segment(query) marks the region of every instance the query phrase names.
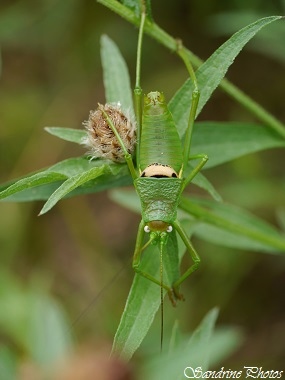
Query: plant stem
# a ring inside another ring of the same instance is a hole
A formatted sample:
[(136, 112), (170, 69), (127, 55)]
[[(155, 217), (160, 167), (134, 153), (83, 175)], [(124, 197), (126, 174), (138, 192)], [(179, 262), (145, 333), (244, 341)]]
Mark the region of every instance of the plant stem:
[[(233, 84), (224, 78), (219, 85), (225, 92), (239, 103), (261, 121), (267, 125), (280, 135), (285, 138), (285, 126), (278, 120), (250, 97)], [(147, 19), (145, 23), (145, 27), (144, 29), (146, 33), (171, 51), (177, 51), (177, 40), (171, 36), (157, 25), (157, 24)], [(120, 3), (116, 0), (96, 0), (100, 3), (116, 13), (131, 23), (138, 26), (140, 21), (130, 9)], [(184, 47), (182, 47), (194, 66), (199, 67), (203, 62), (200, 58)]]
[(260, 242), (279, 251), (285, 252), (285, 238), (282, 238), (282, 236), (278, 236), (266, 235), (266, 234), (256, 230), (231, 221), (219, 215), (215, 214), (215, 211), (210, 211), (204, 207), (190, 201), (186, 198), (182, 197), (180, 202), (179, 207), (199, 220), (204, 221), (204, 222), (221, 228), (227, 231), (247, 237), (253, 239), (258, 242)]

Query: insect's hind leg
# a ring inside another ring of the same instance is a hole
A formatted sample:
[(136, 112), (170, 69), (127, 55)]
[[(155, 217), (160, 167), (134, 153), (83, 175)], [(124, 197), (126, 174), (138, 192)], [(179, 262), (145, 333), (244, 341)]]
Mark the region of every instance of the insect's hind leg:
[[(173, 224), (174, 227), (180, 236), (184, 243), (193, 261), (193, 263), (179, 278), (172, 286), (172, 292), (175, 298), (177, 299), (184, 300), (183, 296), (179, 293), (179, 288), (182, 282), (184, 282), (192, 273), (198, 269), (200, 262), (200, 257), (191, 243), (186, 233), (178, 221), (176, 220)], [(170, 298), (172, 301), (171, 297)]]

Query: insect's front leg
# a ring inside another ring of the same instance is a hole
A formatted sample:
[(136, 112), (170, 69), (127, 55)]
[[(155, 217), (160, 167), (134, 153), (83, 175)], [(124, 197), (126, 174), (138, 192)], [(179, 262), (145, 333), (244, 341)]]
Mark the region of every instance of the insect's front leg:
[[(151, 237), (148, 242), (144, 245), (143, 246), (144, 228), (145, 224), (143, 220), (142, 220), (139, 225), (139, 226), (136, 243), (135, 250), (133, 257), (132, 267), (135, 272), (163, 288), (169, 293), (167, 294), (172, 294), (172, 288), (166, 284), (162, 282), (150, 274), (144, 271), (140, 268), (141, 255), (142, 251), (154, 240)], [(173, 299), (172, 303), (175, 304), (174, 297), (172, 297)]]
[(189, 160), (193, 160), (200, 159), (200, 161), (197, 165), (184, 180), (183, 190), (193, 179), (201, 170), (208, 160), (208, 156), (205, 154), (198, 154), (189, 157)]

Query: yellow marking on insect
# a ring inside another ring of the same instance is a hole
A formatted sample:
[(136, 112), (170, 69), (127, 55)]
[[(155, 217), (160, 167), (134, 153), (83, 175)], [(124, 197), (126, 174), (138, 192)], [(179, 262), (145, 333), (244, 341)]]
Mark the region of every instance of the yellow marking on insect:
[(177, 178), (178, 176), (175, 170), (171, 167), (170, 166), (158, 163), (154, 163), (152, 164), (147, 166), (145, 170), (141, 173), (141, 177), (155, 177), (159, 178), (162, 177), (173, 178)]

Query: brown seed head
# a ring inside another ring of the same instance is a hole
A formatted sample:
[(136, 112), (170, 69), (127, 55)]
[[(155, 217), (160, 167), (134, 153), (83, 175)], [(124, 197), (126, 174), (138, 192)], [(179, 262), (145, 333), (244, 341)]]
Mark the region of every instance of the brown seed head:
[(118, 162), (124, 162), (125, 160), (123, 151), (115, 135), (109, 125), (103, 112), (105, 112), (108, 116), (117, 130), (127, 150), (130, 154), (134, 154), (136, 137), (135, 130), (135, 123), (128, 114), (123, 112), (119, 103), (117, 104), (107, 104), (103, 105), (99, 104), (97, 110), (93, 111), (90, 111), (89, 119), (83, 123), (83, 124), (87, 130), (87, 136), (83, 142), (90, 150), (90, 152), (94, 158), (103, 158)]

